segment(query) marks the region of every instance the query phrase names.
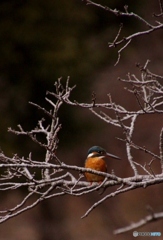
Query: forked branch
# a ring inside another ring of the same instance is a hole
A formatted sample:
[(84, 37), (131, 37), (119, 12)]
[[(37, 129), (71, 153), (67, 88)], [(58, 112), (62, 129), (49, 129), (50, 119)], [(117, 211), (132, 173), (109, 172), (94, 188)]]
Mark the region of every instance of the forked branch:
[[(43, 159), (39, 161), (34, 160), (30, 152), (28, 158), (20, 157), (16, 154), (11, 158), (7, 157), (2, 151), (0, 154), (0, 167), (1, 171), (0, 180), (0, 191), (9, 191), (23, 188), (26, 190), (26, 194), (20, 203), (16, 206), (8, 207), (8, 209), (0, 211), (0, 223), (18, 215), (32, 208), (44, 200), (64, 195), (79, 196), (91, 193), (98, 190), (106, 193), (102, 197), (90, 207), (82, 217), (86, 217), (88, 214), (105, 201), (120, 194), (124, 194), (129, 191), (133, 191), (138, 188), (145, 188), (157, 184), (163, 183), (162, 142), (163, 135), (161, 129), (160, 138), (160, 156), (147, 149), (143, 146), (140, 146), (133, 141), (135, 124), (140, 115), (162, 114), (163, 98), (162, 99), (163, 88), (159, 80), (163, 78), (152, 73), (147, 69), (149, 61), (142, 67), (139, 66), (142, 76), (138, 78), (134, 75), (128, 74), (128, 79), (118, 79), (130, 86), (125, 89), (135, 97), (135, 101), (138, 103), (139, 109), (131, 111), (120, 105), (115, 103), (109, 93), (109, 102), (101, 104), (97, 103), (96, 94), (92, 95), (92, 103), (81, 103), (70, 100), (70, 96), (74, 87), (69, 87), (69, 77), (64, 87), (59, 79), (55, 84), (55, 91), (47, 92), (46, 100), (51, 108), (48, 110), (34, 103), (32, 105), (42, 111), (46, 118), (50, 118), (50, 124), (46, 126), (44, 119), (39, 120), (36, 128), (29, 131), (24, 130), (22, 126), (18, 125), (18, 130), (9, 129), (9, 131), (17, 135), (25, 135), (29, 137), (41, 147), (45, 149), (45, 155)], [(108, 123), (121, 129), (125, 137), (119, 140), (125, 142), (127, 160), (130, 167), (133, 172), (133, 176), (125, 178), (108, 173), (101, 172), (77, 166), (69, 165), (57, 157), (58, 139), (58, 133), (61, 129), (61, 125), (59, 117), (59, 110), (63, 103), (73, 107), (84, 108), (89, 110), (103, 121)], [(88, 172), (106, 177), (101, 184), (97, 183), (91, 184), (82, 179), (85, 172)], [(133, 149), (141, 151), (151, 156), (151, 161), (142, 163), (134, 159), (132, 152)], [(161, 171), (158, 173), (153, 171), (152, 166), (153, 160), (160, 161)], [(111, 193), (107, 194), (105, 190), (111, 186), (118, 186)], [(44, 136), (45, 141), (43, 143), (38, 139), (40, 134)], [(143, 170), (145, 174), (139, 174), (139, 167)]]
[[(127, 36), (121, 36), (121, 35), (122, 30), (123, 26), (122, 22), (116, 36), (113, 41), (108, 43), (109, 48), (120, 46), (121, 46), (119, 50), (118, 51), (118, 56), (117, 60), (115, 64), (116, 65), (119, 63), (121, 55), (121, 53), (131, 42), (134, 39), (141, 36), (150, 34), (163, 28), (163, 22), (157, 20), (156, 19), (155, 24), (152, 24), (144, 18), (142, 17), (138, 14), (133, 12), (129, 12), (129, 8), (126, 4), (124, 7), (124, 11), (121, 11), (115, 8), (115, 9), (110, 8), (109, 6), (105, 6), (103, 5), (90, 0), (85, 0), (85, 1), (87, 5), (91, 5), (104, 10), (112, 14), (113, 14), (117, 17), (122, 16), (120, 17), (125, 17), (132, 18), (136, 20), (137, 20), (144, 25), (145, 25), (145, 29), (141, 31), (134, 32), (134, 33)], [(155, 13), (151, 16), (156, 17), (162, 17), (163, 15), (163, 5), (161, 0), (159, 0), (160, 13), (158, 14)]]

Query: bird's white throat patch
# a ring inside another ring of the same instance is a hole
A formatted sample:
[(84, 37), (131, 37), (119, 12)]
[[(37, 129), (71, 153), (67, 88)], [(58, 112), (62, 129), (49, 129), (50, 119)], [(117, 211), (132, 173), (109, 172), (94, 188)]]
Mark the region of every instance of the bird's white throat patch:
[[(91, 153), (86, 157), (89, 158), (93, 157), (98, 154), (95, 152), (93, 152)], [(104, 158), (106, 156), (98, 156), (98, 158)]]

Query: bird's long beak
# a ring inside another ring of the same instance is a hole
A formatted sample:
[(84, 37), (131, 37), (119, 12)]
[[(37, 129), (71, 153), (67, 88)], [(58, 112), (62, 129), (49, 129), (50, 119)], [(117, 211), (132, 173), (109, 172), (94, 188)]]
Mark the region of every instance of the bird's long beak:
[(114, 158), (118, 160), (120, 160), (122, 159), (117, 156), (113, 155), (109, 153), (106, 153), (106, 157), (110, 157)]

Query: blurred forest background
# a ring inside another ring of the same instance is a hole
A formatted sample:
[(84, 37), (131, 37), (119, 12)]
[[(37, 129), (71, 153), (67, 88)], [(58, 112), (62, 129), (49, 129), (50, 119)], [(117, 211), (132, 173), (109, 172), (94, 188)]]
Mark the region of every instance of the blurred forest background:
[[(77, 85), (70, 98), (81, 102), (91, 102), (91, 95), (94, 90), (98, 102), (108, 102), (107, 94), (111, 92), (113, 100), (125, 106), (129, 109), (134, 109), (137, 105), (136, 101), (124, 89), (124, 85), (117, 80), (118, 77), (125, 77), (128, 72), (135, 73), (139, 77), (139, 70), (135, 67), (135, 63), (140, 62), (143, 66), (147, 59), (151, 59), (150, 70), (158, 74), (163, 74), (162, 68), (163, 56), (162, 46), (163, 32), (159, 31), (147, 36), (135, 39), (122, 53), (121, 59), (118, 65), (114, 66), (117, 59), (117, 48), (113, 49), (108, 48), (108, 42), (112, 42), (122, 21), (125, 27), (122, 32), (124, 36), (146, 28), (137, 19), (117, 17), (93, 6), (87, 6), (80, 0), (45, 0), (15, 0), (2, 0), (0, 4), (0, 53), (1, 57), (0, 66), (0, 112), (1, 116), (0, 133), (0, 147), (9, 156), (16, 153), (21, 156), (28, 156), (29, 152), (33, 152), (33, 159), (44, 159), (45, 152), (27, 138), (19, 137), (7, 132), (8, 127), (16, 128), (17, 124), (21, 124), (27, 131), (36, 126), (38, 119), (45, 116), (27, 102), (32, 101), (46, 107), (47, 105), (44, 99), (47, 90), (54, 91), (54, 82), (62, 76), (62, 83), (66, 82), (67, 76), (70, 76), (70, 86)], [(113, 230), (126, 225), (133, 221), (137, 221), (148, 213), (145, 208), (149, 204), (157, 211), (163, 210), (162, 197), (159, 186), (153, 186), (148, 189), (137, 190), (137, 196), (132, 192), (118, 196), (105, 202), (91, 213), (86, 219), (80, 219), (81, 215), (96, 201), (101, 198), (98, 193), (78, 198), (68, 196), (52, 199), (44, 202), (32, 210), (23, 214), (0, 225), (0, 239), (7, 240), (48, 240), (87, 239), (91, 240), (108, 239), (132, 239), (132, 232), (117, 236), (112, 235)], [(124, 134), (118, 129), (103, 122), (85, 109), (63, 106), (60, 112), (60, 120), (62, 128), (59, 134), (59, 140), (58, 157), (68, 164), (83, 166), (89, 148), (94, 145), (99, 145), (105, 148), (110, 152), (121, 157), (124, 161), (120, 163), (112, 161), (109, 166), (109, 172), (113, 169), (118, 176), (131, 176), (132, 172), (127, 164), (124, 144), (116, 139)], [(135, 139), (139, 144), (148, 148), (158, 154), (159, 135), (162, 125), (162, 116), (151, 116), (146, 119), (140, 118), (135, 133)], [(129, 5), (129, 10), (139, 14), (151, 22), (156, 21), (152, 16), (152, 12), (159, 12), (159, 6), (158, 1), (142, 1), (116, 0), (112, 1), (98, 0), (99, 3), (123, 10), (124, 5)], [(24, 193), (15, 191), (1, 195), (0, 204), (0, 210), (18, 203)], [(161, 231), (162, 221), (145, 226), (142, 231)], [(144, 153), (134, 151), (135, 160), (147, 158)], [(154, 169), (159, 172), (157, 162)]]

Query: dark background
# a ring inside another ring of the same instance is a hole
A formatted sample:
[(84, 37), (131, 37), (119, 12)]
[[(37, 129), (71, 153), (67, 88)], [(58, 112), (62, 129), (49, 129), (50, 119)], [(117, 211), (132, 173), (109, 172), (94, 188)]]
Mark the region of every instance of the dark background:
[[(26, 137), (19, 137), (7, 132), (8, 127), (16, 128), (17, 124), (21, 124), (25, 129), (29, 130), (36, 126), (38, 119), (42, 118), (42, 113), (28, 104), (30, 100), (46, 107), (44, 98), (47, 90), (54, 91), (54, 82), (62, 76), (62, 84), (66, 82), (67, 76), (70, 76), (70, 86), (77, 85), (70, 98), (81, 102), (91, 102), (91, 93), (95, 91), (98, 102), (108, 102), (107, 94), (111, 92), (113, 100), (131, 110), (138, 106), (135, 99), (123, 89), (125, 85), (117, 81), (117, 77), (126, 77), (127, 72), (136, 73), (138, 78), (140, 74), (135, 65), (139, 61), (143, 66), (147, 59), (151, 60), (150, 66), (152, 71), (158, 74), (162, 74), (162, 63), (163, 59), (162, 44), (163, 34), (161, 30), (153, 34), (135, 39), (122, 53), (120, 63), (115, 67), (114, 65), (117, 59), (117, 48), (113, 49), (108, 48), (108, 42), (112, 42), (122, 21), (124, 25), (122, 36), (142, 30), (147, 28), (141, 22), (132, 18), (117, 17), (100, 9), (90, 6), (79, 0), (66, 0), (54, 1), (49, 0), (13, 1), (4, 0), (0, 4), (0, 54), (1, 58), (0, 65), (0, 112), (1, 116), (0, 133), (0, 147), (10, 157), (14, 152), (26, 157), (32, 150), (34, 159), (44, 159), (44, 151)], [(162, 195), (158, 186), (153, 186), (148, 189), (139, 190), (118, 196), (105, 202), (96, 209), (86, 218), (81, 220), (80, 218), (91, 205), (101, 197), (96, 193), (78, 198), (68, 196), (45, 201), (35, 208), (7, 222), (0, 225), (0, 239), (6, 240), (11, 239), (21, 240), (32, 239), (36, 240), (69, 239), (87, 239), (91, 240), (112, 239), (112, 233), (114, 229), (124, 226), (138, 220), (148, 214), (146, 207), (149, 203), (157, 211), (162, 210)], [(93, 144), (102, 146), (112, 153), (121, 157), (124, 162), (110, 162), (109, 172), (113, 169), (119, 177), (132, 176), (132, 172), (127, 162), (124, 144), (115, 138), (124, 136), (121, 130), (107, 124), (94, 116), (88, 110), (64, 105), (60, 112), (60, 121), (63, 127), (59, 135), (60, 139), (58, 153), (59, 158), (69, 164), (83, 166), (88, 150)], [(135, 141), (158, 154), (159, 135), (162, 125), (162, 116), (155, 116), (141, 117), (137, 122), (134, 136)], [(159, 6), (157, 1), (124, 1), (116, 0), (109, 2), (104, 0), (99, 2), (110, 7), (123, 10), (124, 5), (129, 5), (129, 11), (134, 11), (153, 23), (155, 19), (151, 16), (153, 12), (159, 13)], [(1, 197), (1, 210), (7, 206), (15, 206), (22, 198), (22, 192), (14, 191), (5, 193)], [(139, 230), (141, 231), (161, 231), (162, 221), (158, 223), (153, 223)], [(149, 156), (135, 151), (133, 154), (136, 160), (150, 161)], [(116, 239), (132, 239), (132, 232), (114, 237)], [(159, 164), (157, 163), (153, 166), (156, 172), (160, 172)], [(113, 190), (108, 188), (107, 193)]]

